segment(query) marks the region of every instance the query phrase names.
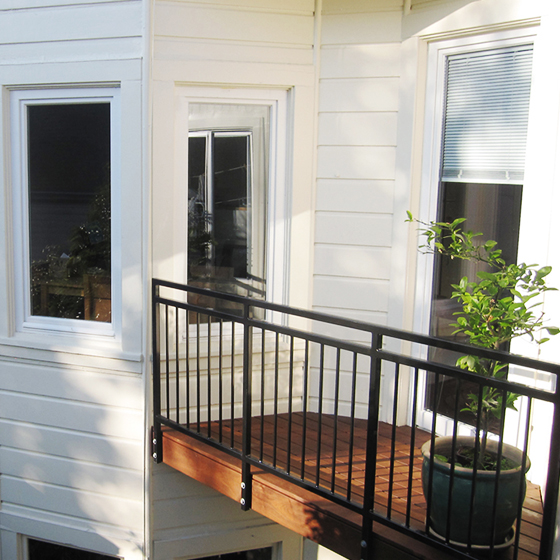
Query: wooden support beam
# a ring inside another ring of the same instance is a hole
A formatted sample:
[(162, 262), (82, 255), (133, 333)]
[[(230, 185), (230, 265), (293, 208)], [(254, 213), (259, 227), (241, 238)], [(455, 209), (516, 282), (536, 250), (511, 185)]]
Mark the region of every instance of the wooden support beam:
[[(253, 510), (289, 529), (351, 560), (360, 560), (361, 520), (359, 515), (271, 474), (253, 470)], [(163, 429), (163, 463), (239, 502), (241, 498), (241, 463), (228, 455), (179, 432)], [(373, 557), (386, 557), (395, 560), (450, 560), (451, 557), (383, 525), (374, 524)]]

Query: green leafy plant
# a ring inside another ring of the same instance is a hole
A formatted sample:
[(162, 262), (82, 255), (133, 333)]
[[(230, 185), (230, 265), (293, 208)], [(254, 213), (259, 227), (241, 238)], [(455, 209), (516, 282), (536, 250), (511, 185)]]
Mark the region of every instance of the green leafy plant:
[[(452, 334), (463, 334), (472, 345), (499, 350), (516, 337), (527, 336), (539, 344), (549, 340), (549, 336), (558, 334), (560, 329), (545, 324), (541, 297), (544, 293), (555, 289), (545, 283), (552, 267), (533, 264), (507, 264), (502, 257), (502, 253), (494, 240), (481, 241), (482, 234), (463, 230), (461, 226), (467, 219), (459, 218), (451, 222), (423, 222), (414, 218), (408, 211), (407, 222), (418, 223), (423, 240), (418, 249), (425, 253), (486, 264), (489, 271), (478, 271), (476, 281), (463, 277), (458, 284), (453, 284), (451, 297), (461, 305), (461, 311), (456, 313), (456, 322), (451, 325), (455, 330)], [(514, 393), (504, 393), (492, 387), (484, 387), (481, 394), (469, 394), (464, 410), (469, 411), (476, 417), (480, 415), (481, 436), (478, 466), (483, 469), (490, 421), (492, 417), (500, 419), (504, 409), (514, 409), (518, 395)], [(465, 354), (457, 360), (457, 366), (485, 377), (501, 379), (507, 376), (507, 365), (498, 361)]]

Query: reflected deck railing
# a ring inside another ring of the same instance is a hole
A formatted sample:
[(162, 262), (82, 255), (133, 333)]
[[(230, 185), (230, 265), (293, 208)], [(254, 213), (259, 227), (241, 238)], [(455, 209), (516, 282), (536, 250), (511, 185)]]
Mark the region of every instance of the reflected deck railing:
[[(560, 427), (558, 377), (560, 366), (503, 352), (498, 352), (370, 324), (160, 280), (153, 280), (153, 342), (154, 460), (162, 461), (162, 426), (177, 430), (239, 459), (242, 464), (242, 508), (251, 508), (251, 469), (270, 472), (362, 516), (362, 560), (369, 558), (373, 522), (380, 523), (459, 557), (476, 557), (477, 549), (469, 542), (459, 549), (450, 542), (449, 531), (439, 539), (431, 535), (430, 500), (425, 504), (418, 490), (419, 462), (418, 443), (430, 439), (432, 444), (443, 429), (452, 435), (480, 430), (458, 420), (462, 405), (459, 396), (466, 383), (480, 396), (484, 387), (493, 387), (504, 397), (511, 392), (520, 394), (516, 411), (509, 411), (497, 421), (502, 434), (515, 422), (515, 443), (528, 455), (534, 410), (550, 408), (550, 432), (542, 524), (536, 540), (540, 560), (551, 559), (555, 534), (560, 470)], [(436, 349), (487, 358), (509, 364), (509, 379), (548, 379), (549, 391), (509, 380), (485, 378), (427, 358), (437, 354)], [(423, 412), (426, 400), (425, 381), (429, 374), (435, 394), (448, 380), (454, 380), (452, 417)], [(525, 519), (520, 505), (515, 525), (515, 538), (508, 557), (522, 559)], [(406, 440), (397, 435), (399, 423), (409, 425)], [(426, 512), (420, 522), (415, 514), (419, 500)], [(430, 482), (434, 466), (432, 458), (428, 464)], [(492, 546), (486, 555), (492, 557), (499, 553)], [(418, 428), (421, 415), (427, 429)], [(381, 431), (387, 443), (380, 444)]]

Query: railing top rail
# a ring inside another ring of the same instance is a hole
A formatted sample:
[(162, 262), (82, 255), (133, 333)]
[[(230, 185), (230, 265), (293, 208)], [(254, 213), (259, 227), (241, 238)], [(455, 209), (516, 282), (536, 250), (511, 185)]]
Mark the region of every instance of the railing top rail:
[(510, 392), (514, 392), (520, 395), (558, 404), (560, 404), (560, 393), (535, 388), (505, 379), (491, 378), (483, 377), (476, 373), (453, 366), (406, 356), (389, 352), (383, 350), (379, 350), (379, 356), (384, 360), (419, 369), (426, 369), (432, 373), (448, 376), (452, 375), (454, 378), (475, 384), (491, 387), (501, 390)]
[[(450, 341), (431, 336), (357, 320), (334, 316), (324, 313), (302, 309), (246, 297), (168, 281), (159, 279), (153, 279), (154, 287), (160, 286), (186, 293), (191, 293), (232, 302), (245, 306), (256, 308), (311, 320), (382, 336), (387, 339), (417, 344), (421, 346), (437, 348), (468, 355), (472, 355), (492, 360), (502, 361), (515, 365), (560, 376), (560, 364), (543, 361), (496, 350), (473, 346), (465, 343)], [(257, 327), (260, 323), (264, 326), (271, 324), (263, 319), (252, 318), (251, 323)], [(237, 321), (241, 320), (239, 315), (220, 312), (220, 316), (226, 317)], [(156, 302), (172, 303), (172, 299), (156, 296)], [(192, 304), (176, 303), (180, 308), (193, 308)], [(560, 383), (556, 384), (556, 393), (560, 395)], [(196, 306), (197, 310), (214, 311)], [(434, 364), (425, 360), (425, 364)]]

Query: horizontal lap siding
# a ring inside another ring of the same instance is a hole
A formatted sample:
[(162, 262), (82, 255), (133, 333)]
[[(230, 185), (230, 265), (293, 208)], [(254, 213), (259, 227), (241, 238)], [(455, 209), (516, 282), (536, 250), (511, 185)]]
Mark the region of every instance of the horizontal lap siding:
[[(314, 33), (314, 0), (217, 0), (179, 1), (157, 0), (154, 10), (154, 185), (173, 185), (174, 177), (169, 154), (173, 152), (172, 138), (175, 122), (173, 110), (173, 92), (177, 84), (197, 85), (230, 84), (234, 87), (296, 88), (294, 137), (301, 138), (300, 127), (305, 127), (304, 135), (312, 129), (312, 105), (301, 105), (301, 99), (310, 99), (313, 103), (314, 67), (313, 37)], [(257, 548), (278, 541), (278, 526), (253, 512), (243, 512), (237, 503), (162, 465), (156, 465), (152, 472), (154, 547), (154, 560), (211, 555), (210, 551)], [(154, 212), (158, 238), (155, 242), (156, 268), (172, 261), (172, 220), (168, 220), (172, 191), (166, 190), (155, 202)], [(294, 181), (305, 181), (309, 171), (300, 172), (299, 149), (294, 162)], [(300, 204), (297, 197), (310, 196), (310, 175), (304, 189), (294, 189), (293, 206)], [(217, 395), (217, 377), (213, 376), (212, 399)], [(185, 382), (181, 373), (181, 389), (184, 396)], [(259, 363), (253, 365), (258, 377)], [(300, 235), (309, 237), (311, 233), (307, 230)], [(202, 394), (203, 406), (207, 395)], [(231, 362), (225, 357), (226, 367)]]
[(154, 79), (172, 79), (194, 83), (207, 81), (254, 84), (263, 83), (284, 83), (289, 86), (293, 80), (282, 79), (282, 74), (296, 71), (308, 75), (313, 61), (313, 2), (280, 2), (270, 0), (266, 1), (228, 2), (179, 2), (161, 1), (156, 3), (155, 14), (155, 52)]
[(400, 74), (400, 31), (402, 2), (340, 2), (336, 0), (326, 0), (323, 7), (319, 110), (317, 189), (315, 244), (314, 306), (318, 309), (336, 314), (357, 315), (362, 319), (386, 322), (391, 264), (393, 191), (395, 176), (399, 78)]
[(90, 1), (75, 2), (57, 1), (48, 2), (28, 0), (17, 4), (18, 9), (4, 10), (0, 9), (0, 18), (2, 33), (0, 33), (0, 65), (64, 61), (71, 60), (75, 61), (140, 58), (142, 50), (142, 2), (138, 0), (112, 0), (103, 3)]
[[(392, 255), (393, 203), (396, 162), (400, 75), (402, 1), (387, 0), (361, 1), (323, 0), (322, 43), (320, 65), (314, 269), (314, 308), (319, 311), (379, 324), (387, 324), (389, 310)], [(357, 367), (355, 412), (358, 417), (367, 417), (370, 363), (360, 363)], [(352, 365), (349, 354), (340, 363), (339, 413), (346, 416), (351, 409)], [(335, 359), (326, 355), (323, 376), (323, 397), (327, 404), (335, 402)], [(315, 352), (312, 356), (310, 404), (316, 407), (321, 370), (319, 358)], [(345, 338), (365, 343), (371, 342), (371, 336), (358, 333), (346, 333)]]
[[(0, 346), (0, 524), (4, 530), (137, 560), (141, 558), (145, 540), (144, 525), (145, 397), (139, 341), (141, 325), (123, 328), (123, 354), (114, 354), (114, 341), (108, 340), (109, 350), (95, 351), (88, 357), (87, 343), (78, 351), (76, 347), (84, 341), (45, 332), (41, 339), (42, 350), (15, 345), (11, 338), (3, 339)], [(136, 128), (141, 121), (140, 86), (143, 49), (143, 0), (3, 0), (0, 7), (0, 85), (24, 87), (42, 84), (120, 83), (123, 103), (121, 125), (123, 179), (121, 185), (122, 201), (130, 200), (130, 169), (140, 165), (140, 145)], [(139, 250), (128, 243), (123, 263), (132, 254), (137, 261), (122, 274), (125, 279), (140, 267)], [(136, 285), (142, 279), (136, 274), (133, 287), (123, 298), (133, 298), (136, 310), (142, 305)], [(141, 194), (140, 179), (134, 186), (134, 203), (126, 205), (129, 212), (136, 212)], [(125, 240), (129, 229), (128, 215), (122, 221)], [(2, 196), (8, 201), (11, 197), (8, 190)], [(18, 334), (20, 341), (28, 335)], [(0, 268), (10, 270), (3, 262)]]
[[(0, 363), (0, 477), (3, 525), (17, 527), (25, 526), (29, 519), (41, 520), (43, 524), (34, 526), (30, 532), (34, 536), (58, 540), (63, 529), (71, 527), (98, 534), (141, 543), (143, 539), (143, 457), (144, 425), (142, 376), (138, 374), (117, 375), (104, 371), (91, 371), (63, 366), (51, 367), (6, 361)], [(51, 527), (44, 535), (45, 526)]]

